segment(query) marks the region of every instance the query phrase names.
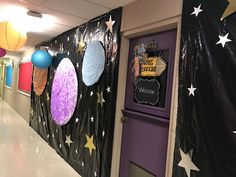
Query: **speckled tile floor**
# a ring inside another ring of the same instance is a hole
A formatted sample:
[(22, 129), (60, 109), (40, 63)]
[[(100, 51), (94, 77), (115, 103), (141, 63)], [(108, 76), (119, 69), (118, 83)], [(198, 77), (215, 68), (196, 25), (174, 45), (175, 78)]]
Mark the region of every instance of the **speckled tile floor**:
[(80, 175), (59, 156), (54, 149), (53, 149), (31, 128), (25, 120), (21, 117), (8, 105), (4, 101), (0, 100), (0, 177), (80, 177)]

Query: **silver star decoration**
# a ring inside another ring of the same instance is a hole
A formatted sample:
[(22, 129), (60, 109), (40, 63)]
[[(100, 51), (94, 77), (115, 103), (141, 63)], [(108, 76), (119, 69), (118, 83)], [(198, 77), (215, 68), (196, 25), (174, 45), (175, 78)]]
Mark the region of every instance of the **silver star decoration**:
[(80, 95), (80, 99), (82, 99), (83, 95), (81, 93)]
[(103, 104), (105, 101), (103, 97), (103, 92), (99, 93), (97, 92), (98, 99), (97, 102), (98, 103), (102, 104), (100, 105), (103, 106)]
[(98, 175), (96, 171), (94, 173), (94, 177), (97, 177)]
[(90, 96), (94, 96), (92, 95), (94, 94), (92, 90), (90, 93)]
[(78, 64), (77, 62), (76, 67), (79, 68), (79, 63)]
[(113, 56), (111, 59), (112, 64), (115, 60), (115, 58)]
[(94, 117), (92, 115), (90, 118), (91, 122), (94, 122)]
[(62, 146), (63, 145), (59, 144), (59, 147), (62, 148)]
[(70, 37), (67, 37), (67, 41), (70, 41)]
[(83, 161), (82, 161), (81, 165), (84, 167), (84, 165), (85, 165)]
[(230, 38), (229, 40), (228, 37), (229, 33), (228, 33), (224, 36), (218, 35), (220, 40), (215, 44), (222, 44), (223, 49), (224, 47), (227, 42), (231, 42)]
[(194, 7), (194, 11), (190, 14), (193, 15), (195, 15), (197, 17), (199, 13), (203, 11), (201, 8), (201, 3), (198, 7)]
[(234, 134), (236, 134), (236, 131), (233, 131)]
[(79, 122), (79, 118), (77, 117), (75, 122), (78, 123)]
[(113, 26), (115, 22), (116, 21), (112, 21), (112, 18), (110, 14), (109, 21), (107, 21), (105, 22), (107, 26), (107, 30), (105, 31), (111, 31), (109, 32), (113, 33)]
[(67, 56), (71, 55), (70, 54), (69, 50), (67, 53)]
[(65, 143), (68, 144), (69, 148), (71, 146), (69, 145), (73, 143), (73, 142), (70, 137), (72, 137), (70, 135), (65, 137), (67, 138), (66, 139)]
[(196, 87), (195, 89), (191, 83), (191, 87), (189, 89), (188, 87), (189, 93), (189, 97), (191, 95), (195, 96), (194, 93), (194, 92), (196, 89)]
[(64, 43), (60, 44), (59, 52), (60, 50), (60, 52), (64, 52), (64, 48), (63, 44)]
[(102, 136), (104, 137), (106, 133), (105, 132), (103, 129)]
[(197, 171), (201, 171), (198, 168), (192, 161), (193, 150), (191, 150), (186, 154), (183, 152), (181, 148), (180, 149), (181, 160), (178, 164), (179, 167), (183, 167), (184, 168), (186, 172), (188, 177), (190, 177), (190, 174), (191, 170)]
[(106, 90), (107, 90), (107, 93), (110, 93), (111, 91), (111, 87), (108, 86)]
[(46, 125), (46, 122), (43, 122), (43, 125)]
[(77, 150), (76, 148), (75, 153), (78, 154), (78, 149)]

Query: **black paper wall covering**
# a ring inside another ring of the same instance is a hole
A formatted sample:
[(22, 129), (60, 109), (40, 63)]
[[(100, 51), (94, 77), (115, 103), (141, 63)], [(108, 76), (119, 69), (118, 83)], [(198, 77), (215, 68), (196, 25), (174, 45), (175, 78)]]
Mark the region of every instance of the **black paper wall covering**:
[(182, 22), (181, 45), (179, 68), (179, 91), (177, 123), (173, 170), (173, 177), (236, 177), (236, 167), (235, 169), (236, 160), (236, 96), (235, 92), (236, 88), (236, 82), (235, 78), (236, 74), (236, 13), (221, 21), (221, 17), (228, 6), (232, 6), (235, 1), (219, 0), (184, 0)]
[[(38, 97), (35, 93), (32, 85), (31, 104), (30, 126), (34, 128), (45, 141), (52, 147), (83, 177), (95, 177), (93, 176), (109, 177), (110, 173), (112, 153), (113, 136), (116, 100), (118, 72), (120, 45), (120, 29), (122, 9), (118, 8), (113, 10), (108, 13), (93, 19), (86, 23), (78, 27), (72, 29), (56, 37), (49, 41), (40, 44), (36, 47), (45, 47), (55, 53), (52, 66), (47, 70), (49, 71), (47, 85), (42, 95)], [(51, 91), (54, 75), (58, 65), (63, 58), (69, 58), (72, 62), (76, 70), (78, 79), (78, 99), (75, 111), (71, 119), (66, 125), (60, 126), (53, 121), (50, 110)], [(105, 52), (105, 69), (98, 82), (91, 86), (87, 87), (82, 80), (82, 64), (85, 50), (87, 45), (93, 40), (100, 40), (104, 46)], [(112, 27), (112, 33), (107, 27), (106, 22), (108, 22), (110, 17), (115, 21)], [(79, 43), (83, 40), (86, 45), (79, 48)]]

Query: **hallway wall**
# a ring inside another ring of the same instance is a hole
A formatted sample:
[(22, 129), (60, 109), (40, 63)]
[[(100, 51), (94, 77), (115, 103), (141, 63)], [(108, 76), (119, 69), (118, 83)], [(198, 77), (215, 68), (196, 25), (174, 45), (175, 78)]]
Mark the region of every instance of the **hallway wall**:
[(7, 104), (9, 104), (19, 115), (25, 119), (25, 121), (29, 122), (30, 108), (30, 97), (18, 92), (17, 89), (18, 69), (19, 64), (22, 59), (25, 60), (26, 60), (30, 59), (34, 50), (33, 48), (28, 50), (26, 51), (28, 52), (21, 54), (22, 53), (15, 54), (17, 53), (8, 53), (7, 57), (8, 57), (14, 60), (13, 75), (12, 83), (12, 87), (11, 89), (4, 87), (3, 92), (3, 98)]

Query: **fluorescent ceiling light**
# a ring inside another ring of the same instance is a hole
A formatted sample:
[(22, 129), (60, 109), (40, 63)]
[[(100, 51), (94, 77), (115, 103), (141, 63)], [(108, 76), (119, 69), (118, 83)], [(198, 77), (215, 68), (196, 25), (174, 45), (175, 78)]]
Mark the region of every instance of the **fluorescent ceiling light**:
[(37, 12), (32, 11), (28, 11), (28, 10), (21, 7), (14, 6), (13, 8), (12, 6), (3, 9), (1, 10), (0, 8), (0, 21), (8, 21), (12, 22), (15, 27), (19, 30), (25, 32), (41, 32), (45, 30), (50, 29), (53, 25), (54, 24), (54, 20), (52, 16), (45, 14), (41, 14)]

